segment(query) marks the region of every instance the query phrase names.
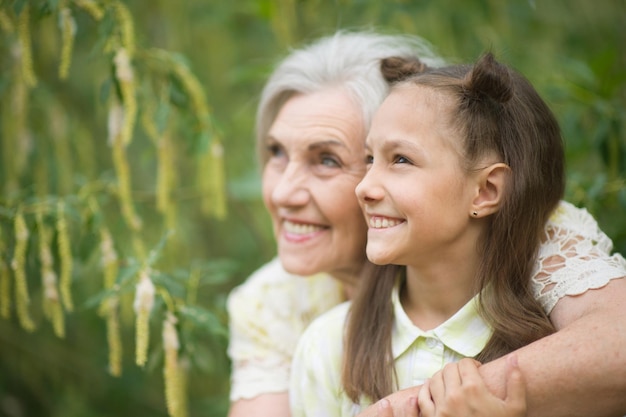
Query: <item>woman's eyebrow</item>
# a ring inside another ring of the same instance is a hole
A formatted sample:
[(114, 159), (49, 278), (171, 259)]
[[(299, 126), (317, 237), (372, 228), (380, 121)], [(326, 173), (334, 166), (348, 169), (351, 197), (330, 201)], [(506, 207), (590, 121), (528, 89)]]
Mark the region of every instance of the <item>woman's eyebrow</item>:
[(343, 142), (335, 140), (323, 140), (325, 141), (320, 141), (312, 143), (308, 145), (308, 149), (311, 151), (321, 148), (330, 146), (331, 147), (340, 147), (347, 148), (347, 147)]

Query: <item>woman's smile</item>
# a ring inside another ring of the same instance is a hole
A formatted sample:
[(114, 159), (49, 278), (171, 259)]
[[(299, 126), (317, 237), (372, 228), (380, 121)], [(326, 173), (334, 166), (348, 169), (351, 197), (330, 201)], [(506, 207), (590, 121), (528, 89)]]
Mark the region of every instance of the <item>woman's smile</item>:
[(294, 242), (302, 242), (307, 241), (317, 236), (322, 232), (329, 229), (327, 227), (316, 224), (292, 221), (293, 220), (284, 220), (282, 224), (283, 228), (282, 235), (287, 241)]

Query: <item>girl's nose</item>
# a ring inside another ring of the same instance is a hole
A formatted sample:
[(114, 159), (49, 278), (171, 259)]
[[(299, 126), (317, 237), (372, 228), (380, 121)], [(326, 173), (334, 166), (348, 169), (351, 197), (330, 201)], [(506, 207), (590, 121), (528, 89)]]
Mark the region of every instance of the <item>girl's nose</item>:
[(378, 175), (372, 166), (367, 172), (365, 176), (357, 186), (355, 191), (358, 199), (364, 203), (369, 203), (381, 200), (384, 196), (384, 190), (379, 181), (378, 180)]

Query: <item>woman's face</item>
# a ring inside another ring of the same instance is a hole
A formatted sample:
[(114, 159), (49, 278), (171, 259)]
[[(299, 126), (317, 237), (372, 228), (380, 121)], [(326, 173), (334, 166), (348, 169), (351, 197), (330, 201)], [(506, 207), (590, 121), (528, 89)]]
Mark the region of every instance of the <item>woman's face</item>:
[(306, 276), (321, 272), (327, 272), (339, 279), (351, 282), (362, 265), (365, 258), (365, 246), (367, 230), (354, 191), (365, 172), (364, 149), (365, 131), (361, 113), (345, 91), (338, 89), (329, 89), (319, 92), (295, 95), (284, 104), (270, 128), (265, 143), (269, 157), (263, 171), (263, 199), (272, 219), (279, 257), (285, 269), (291, 273)]
[(424, 87), (406, 86), (393, 91), (382, 104), (375, 116), (366, 142), (368, 165), (368, 172), (356, 190), (369, 226), (367, 246), (367, 257), (376, 264), (427, 265), (443, 260), (456, 259), (451, 255), (463, 252), (475, 242), (476, 233), (470, 225), (471, 204), (476, 192), (472, 176), (465, 173), (461, 164), (462, 151), (458, 134), (449, 128), (449, 104), (445, 98)]

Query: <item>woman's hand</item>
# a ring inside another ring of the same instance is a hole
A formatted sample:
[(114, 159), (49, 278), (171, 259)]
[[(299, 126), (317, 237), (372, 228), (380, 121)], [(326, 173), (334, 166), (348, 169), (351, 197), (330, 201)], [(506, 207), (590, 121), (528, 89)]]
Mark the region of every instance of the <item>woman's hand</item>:
[(507, 359), (508, 366), (507, 373), (506, 398), (502, 399), (492, 394), (488, 389), (478, 371), (480, 363), (472, 359), (464, 359), (456, 363), (452, 363), (447, 365), (424, 384), (418, 395), (418, 404), (422, 417), (524, 417), (526, 413), (526, 393), (523, 376), (517, 365), (517, 358), (511, 354)]

